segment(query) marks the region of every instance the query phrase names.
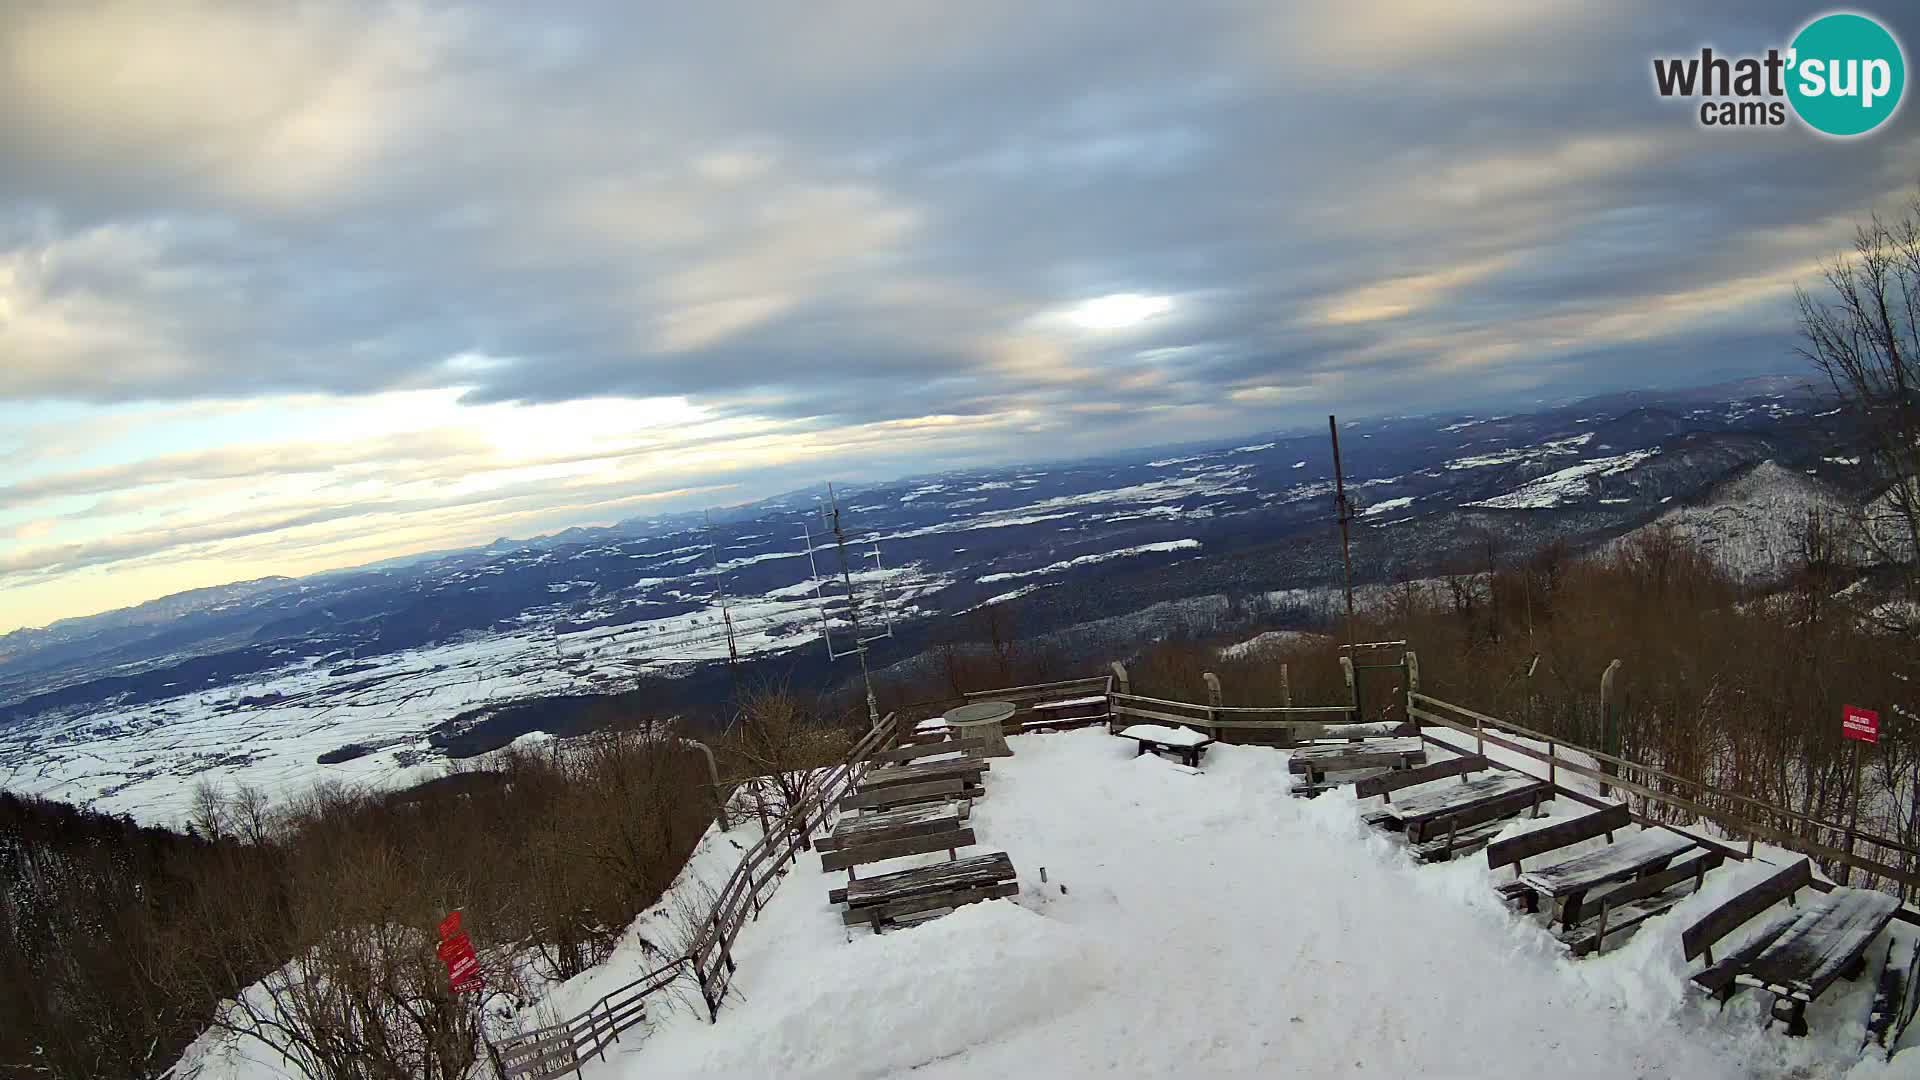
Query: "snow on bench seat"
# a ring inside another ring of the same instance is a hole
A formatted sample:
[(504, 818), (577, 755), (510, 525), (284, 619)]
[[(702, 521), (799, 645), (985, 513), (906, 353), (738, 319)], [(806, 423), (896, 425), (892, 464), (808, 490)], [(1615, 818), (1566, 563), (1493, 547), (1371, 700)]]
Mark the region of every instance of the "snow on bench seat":
[(1199, 747), (1212, 743), (1213, 739), (1209, 736), (1191, 729), (1151, 724), (1131, 725), (1118, 733), (1120, 737), (1150, 742), (1169, 747)]
[(1544, 897), (1560, 898), (1662, 866), (1674, 857), (1696, 846), (1691, 838), (1663, 829), (1645, 829), (1612, 844), (1544, 867), (1537, 867), (1522, 874), (1519, 880)]
[(1801, 1002), (1811, 1002), (1845, 971), (1857, 964), (1869, 944), (1884, 930), (1901, 904), (1896, 896), (1875, 890), (1839, 887), (1803, 906), (1781, 934), (1753, 959), (1736, 980), (1744, 985), (1763, 987)]
[(1502, 817), (1510, 817), (1538, 804), (1551, 796), (1551, 787), (1543, 781), (1515, 773), (1500, 773), (1473, 779), (1461, 784), (1404, 798), (1383, 808), (1375, 817), (1382, 818), (1390, 826), (1397, 825), (1405, 829), (1411, 841), (1420, 843), (1433, 838), (1425, 834), (1429, 826), (1465, 828)]

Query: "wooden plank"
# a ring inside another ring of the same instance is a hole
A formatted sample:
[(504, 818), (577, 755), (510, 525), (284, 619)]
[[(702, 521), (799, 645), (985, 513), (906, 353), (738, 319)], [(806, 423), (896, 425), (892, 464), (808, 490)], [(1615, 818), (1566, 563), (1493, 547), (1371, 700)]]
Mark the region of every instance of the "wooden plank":
[(1349, 724), (1331, 723), (1324, 725), (1323, 738), (1353, 740), (1404, 736), (1417, 731), (1416, 726), (1403, 722), (1366, 722)]
[(1184, 725), (1205, 728), (1213, 727), (1204, 717), (1190, 717), (1131, 707), (1116, 706), (1112, 711), (1117, 723), (1121, 717), (1146, 719), (1174, 725)]
[(968, 739), (929, 743), (915, 743), (876, 753), (871, 756), (870, 761), (883, 764), (911, 762), (920, 759), (950, 754), (960, 754), (982, 751), (987, 748), (987, 739)]
[(1690, 838), (1661, 829), (1646, 829), (1622, 838), (1616, 843), (1522, 873), (1520, 879), (1543, 896), (1556, 898), (1586, 891), (1598, 885), (1635, 876), (1641, 873), (1662, 868), (1667, 861), (1695, 847)]
[(1449, 861), (1457, 855), (1469, 854), (1485, 844), (1507, 825), (1504, 817), (1451, 831), (1437, 829), (1433, 838), (1411, 846), (1416, 861), (1425, 862)]
[(843, 848), (822, 854), (822, 871), (829, 872), (905, 856), (970, 846), (976, 841), (972, 828), (955, 828), (946, 831), (919, 834)]
[(1866, 948), (1886, 927), (1900, 903), (1896, 896), (1875, 890), (1842, 887), (1805, 905), (1785, 932), (1750, 962), (1740, 978), (1784, 992), (1801, 1001), (1812, 1001), (1858, 960)]
[(1559, 936), (1577, 958), (1602, 948), (1605, 937), (1663, 913), (1691, 894), (1706, 873), (1722, 864), (1725, 855), (1715, 850), (1695, 849), (1669, 868), (1636, 879), (1598, 898), (1598, 914), (1562, 928)]
[(977, 781), (981, 774), (990, 768), (990, 762), (972, 758), (958, 759), (879, 767), (871, 770), (862, 778), (859, 786), (863, 792), (878, 787), (915, 784), (953, 778), (959, 778)]
[[(1483, 799), (1531, 790), (1536, 786), (1545, 786), (1543, 781), (1515, 773), (1495, 772), (1488, 775), (1473, 778), (1457, 785), (1449, 785), (1404, 797), (1400, 801), (1381, 808), (1398, 819), (1405, 825), (1422, 822), (1441, 816), (1455, 813)], [(1409, 771), (1377, 778), (1369, 783), (1375, 783), (1422, 770)]]
[(867, 878), (848, 883), (845, 895), (846, 902), (858, 906), (889, 902), (915, 894), (959, 888), (978, 887), (1013, 878), (1015, 873), (1009, 856), (1002, 851)]
[(1801, 859), (1778, 871), (1734, 897), (1697, 921), (1682, 933), (1683, 954), (1688, 961), (1709, 951), (1716, 942), (1755, 916), (1812, 882), (1811, 867), (1807, 860)]
[(973, 786), (960, 777), (914, 785), (902, 785), (855, 792), (840, 799), (840, 805), (843, 810), (883, 808), (919, 801), (964, 797)]
[(816, 847), (824, 851), (908, 835), (954, 829), (969, 816), (967, 803), (949, 800), (937, 803), (914, 805), (892, 810), (855, 817), (845, 817), (840, 820), (832, 835), (817, 838)]
[(1796, 917), (1794, 912), (1780, 912), (1762, 924), (1757, 933), (1736, 951), (1692, 976), (1690, 982), (1723, 1002), (1732, 996), (1737, 989), (1737, 977), (1747, 964), (1782, 934)]
[(1293, 750), (1289, 757), (1289, 772), (1306, 773), (1310, 765), (1314, 772), (1343, 771), (1359, 768), (1396, 765), (1410, 758), (1424, 759), (1426, 745), (1417, 736), (1348, 743), (1319, 744), (1303, 746)]
[(1624, 829), (1631, 825), (1630, 809), (1622, 803), (1609, 808), (1530, 832), (1524, 835), (1495, 843), (1487, 848), (1488, 866), (1493, 869), (1520, 863), (1523, 859)]
[[(1544, 782), (1522, 780), (1517, 784), (1497, 786), (1489, 785), (1484, 794), (1474, 799), (1452, 803), (1444, 811), (1437, 813), (1424, 813), (1416, 820), (1403, 819), (1403, 826), (1410, 840), (1417, 843), (1427, 842), (1450, 830), (1465, 830), (1471, 826), (1515, 816), (1525, 811), (1534, 810), (1542, 803), (1551, 799), (1553, 789)], [(1505, 777), (1489, 777), (1488, 780), (1499, 780)], [(1457, 798), (1459, 793), (1447, 793)]]
[(950, 909), (985, 900), (1017, 896), (1020, 888), (1018, 882), (1006, 882), (974, 888), (953, 890), (910, 897), (889, 903), (847, 908), (843, 913), (843, 922), (847, 925), (885, 924), (906, 916), (944, 908)]
[(579, 1065), (570, 1028), (565, 1023), (540, 1029), (507, 1039), (501, 1044), (500, 1053), (503, 1070), (509, 1080), (548, 1080), (577, 1071)]
[(1490, 768), (1490, 763), (1483, 757), (1475, 755), (1464, 756), (1427, 764), (1419, 768), (1399, 771), (1368, 779), (1356, 785), (1356, 798), (1367, 798), (1378, 795), (1386, 795), (1404, 788)]

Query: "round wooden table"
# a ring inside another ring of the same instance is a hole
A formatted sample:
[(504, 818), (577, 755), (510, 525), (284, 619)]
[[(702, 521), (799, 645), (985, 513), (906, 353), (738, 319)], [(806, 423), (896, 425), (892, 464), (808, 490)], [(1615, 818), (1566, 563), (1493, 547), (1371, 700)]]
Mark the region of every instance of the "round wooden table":
[(1012, 756), (1012, 751), (1005, 741), (1004, 722), (1015, 713), (1015, 705), (1005, 702), (986, 701), (972, 703), (950, 710), (942, 715), (954, 740), (980, 739), (987, 743), (982, 755), (991, 757)]

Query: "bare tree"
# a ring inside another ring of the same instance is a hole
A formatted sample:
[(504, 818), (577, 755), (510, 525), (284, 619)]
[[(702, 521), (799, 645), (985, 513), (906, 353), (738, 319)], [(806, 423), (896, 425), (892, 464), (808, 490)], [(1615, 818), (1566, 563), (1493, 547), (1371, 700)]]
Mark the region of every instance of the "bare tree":
[(1857, 229), (1851, 254), (1828, 261), (1823, 268), (1826, 288), (1821, 296), (1797, 289), (1802, 344), (1799, 353), (1821, 371), (1864, 424), (1873, 461), (1889, 483), (1885, 496), (1875, 502), (1867, 537), (1895, 560), (1912, 566), (1915, 553), (1920, 553), (1920, 193), (1913, 195), (1896, 221), (1875, 215)]

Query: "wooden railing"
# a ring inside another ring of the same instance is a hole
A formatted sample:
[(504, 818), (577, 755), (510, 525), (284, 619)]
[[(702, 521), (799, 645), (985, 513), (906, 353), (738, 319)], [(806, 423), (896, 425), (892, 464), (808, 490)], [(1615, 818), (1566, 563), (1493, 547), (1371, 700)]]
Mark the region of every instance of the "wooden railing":
[(1214, 737), (1218, 741), (1290, 746), (1324, 737), (1326, 726), (1356, 719), (1351, 705), (1266, 707), (1216, 706), (1129, 694), (1112, 694), (1112, 722), (1116, 727), (1135, 722), (1175, 725), (1192, 728)]
[[(1745, 839), (1749, 857), (1755, 841), (1766, 841), (1812, 856), (1832, 866), (1848, 867), (1897, 884), (1903, 901), (1920, 889), (1920, 873), (1855, 852), (1860, 844), (1920, 863), (1920, 848), (1697, 781), (1557, 738), (1549, 734), (1488, 716), (1416, 691), (1408, 694), (1410, 716), (1421, 723), (1443, 726), (1474, 737), (1478, 753), (1488, 744), (1547, 764), (1549, 781), (1556, 783), (1560, 772), (1571, 773), (1679, 812), (1686, 817), (1711, 822), (1729, 836)], [(1503, 732), (1545, 744), (1545, 751), (1503, 737)], [(1814, 837), (1778, 827), (1772, 822), (1785, 822), (1804, 826)], [(1822, 831), (1844, 839), (1840, 848), (1817, 839)], [(1567, 750), (1612, 769), (1597, 768), (1568, 757)]]
[[(894, 740), (898, 716), (891, 714), (857, 740), (843, 760), (811, 776), (802, 805), (793, 809), (787, 827), (773, 829), (747, 850), (721, 889), (686, 954), (604, 995), (572, 1019), (517, 1035), (500, 1049), (502, 1071), (513, 1076), (543, 1077), (574, 1071), (579, 1060), (595, 1053), (604, 1059), (606, 1047), (645, 1017), (646, 999), (669, 989), (682, 975), (690, 975), (697, 984), (712, 1021), (716, 1021), (736, 967), (730, 950), (743, 924), (758, 915), (772, 888), (810, 844), (809, 836), (821, 826), (830, 824), (840, 798), (854, 787), (872, 755)], [(532, 1063), (565, 1062), (557, 1072)]]

